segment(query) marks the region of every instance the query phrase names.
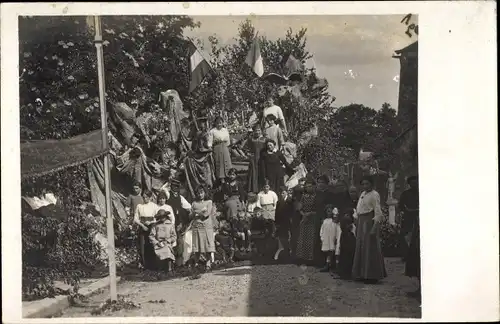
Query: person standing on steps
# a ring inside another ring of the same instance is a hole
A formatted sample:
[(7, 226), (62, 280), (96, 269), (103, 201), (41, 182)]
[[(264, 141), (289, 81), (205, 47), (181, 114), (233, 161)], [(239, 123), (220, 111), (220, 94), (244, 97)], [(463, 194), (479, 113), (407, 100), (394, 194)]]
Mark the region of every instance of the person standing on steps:
[(229, 146), (231, 142), (229, 133), (227, 129), (223, 125), (223, 120), (220, 116), (215, 119), (214, 125), (215, 127), (210, 130), (208, 138), (208, 147), (213, 150), (213, 155), (215, 167), (215, 177), (221, 184), (225, 182), (228, 175), (228, 171), (232, 168), (232, 164), (229, 150)]
[(247, 183), (248, 181), (247, 190), (248, 193), (253, 193), (257, 194), (260, 190), (259, 183), (259, 161), (261, 152), (266, 148), (266, 139), (262, 135), (262, 130), (260, 125), (254, 125), (252, 137), (248, 139), (245, 144), (249, 152), (250, 159), (247, 177)]
[(260, 126), (264, 127), (265, 122), (266, 118), (269, 114), (273, 114), (275, 116), (279, 123), (285, 135), (286, 134), (288, 133), (286, 123), (282, 109), (279, 106), (275, 105), (272, 96), (270, 96), (266, 102), (265, 104), (265, 108), (263, 110), (262, 118), (263, 116), (262, 125)]

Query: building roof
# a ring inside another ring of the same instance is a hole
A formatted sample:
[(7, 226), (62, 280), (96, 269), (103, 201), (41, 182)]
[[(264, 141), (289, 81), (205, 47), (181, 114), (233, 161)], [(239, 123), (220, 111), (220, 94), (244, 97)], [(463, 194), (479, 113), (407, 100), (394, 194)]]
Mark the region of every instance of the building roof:
[(409, 53), (418, 53), (418, 41), (415, 41), (415, 42), (409, 45), (402, 49), (398, 50), (395, 51), (396, 54)]

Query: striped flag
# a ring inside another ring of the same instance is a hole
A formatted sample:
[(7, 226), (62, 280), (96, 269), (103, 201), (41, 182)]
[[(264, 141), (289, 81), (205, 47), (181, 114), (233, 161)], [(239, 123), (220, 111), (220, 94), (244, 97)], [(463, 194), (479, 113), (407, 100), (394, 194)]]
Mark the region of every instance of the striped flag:
[(255, 73), (261, 78), (264, 73), (264, 69), (262, 57), (260, 51), (260, 47), (257, 36), (256, 36), (247, 55), (245, 62), (246, 64), (250, 66)]
[(191, 77), (189, 88), (189, 92), (191, 92), (197, 88), (202, 82), (205, 77), (212, 69), (212, 68), (208, 62), (202, 55), (195, 45), (191, 41), (189, 44), (190, 64), (189, 62)]

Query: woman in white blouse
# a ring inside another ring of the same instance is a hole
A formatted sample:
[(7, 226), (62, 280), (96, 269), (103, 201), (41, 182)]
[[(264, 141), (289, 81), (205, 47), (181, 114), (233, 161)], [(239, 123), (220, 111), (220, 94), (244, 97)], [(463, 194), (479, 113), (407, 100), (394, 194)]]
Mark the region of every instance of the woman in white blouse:
[(384, 260), (382, 253), (381, 244), (379, 233), (380, 224), (383, 218), (380, 201), (380, 194), (373, 189), (373, 177), (367, 176), (362, 179), (361, 184), (364, 190), (361, 194), (356, 208), (357, 220), (356, 246), (352, 274), (352, 279), (362, 281), (369, 283), (375, 283), (387, 276)]
[(149, 190), (144, 190), (143, 195), (144, 204), (137, 204), (134, 216), (134, 223), (139, 226), (138, 233), (138, 240), (140, 261), (142, 266), (147, 269), (153, 269), (155, 265), (155, 261), (156, 257), (153, 246), (149, 240), (149, 236), (151, 228), (151, 225), (155, 223), (155, 216), (158, 211), (158, 205), (152, 201), (152, 192)]
[(215, 165), (215, 178), (222, 183), (224, 183), (229, 171), (232, 167), (231, 159), (229, 150), (228, 146), (230, 145), (230, 136), (228, 131), (223, 125), (223, 120), (221, 117), (217, 117), (214, 122), (215, 128), (211, 129), (208, 136), (208, 147), (213, 150), (213, 154)]

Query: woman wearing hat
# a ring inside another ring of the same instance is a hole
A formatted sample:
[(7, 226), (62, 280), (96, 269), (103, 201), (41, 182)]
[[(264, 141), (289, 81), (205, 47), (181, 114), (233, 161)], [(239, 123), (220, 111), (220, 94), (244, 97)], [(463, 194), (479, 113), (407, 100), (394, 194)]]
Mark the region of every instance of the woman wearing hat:
[(172, 262), (175, 261), (174, 248), (177, 238), (175, 226), (171, 220), (171, 212), (160, 208), (156, 215), (156, 223), (152, 226), (149, 238), (154, 247), (155, 253), (159, 262), (160, 268), (163, 268), (163, 263), (166, 263), (166, 270), (171, 273), (172, 267)]
[(379, 231), (380, 224), (383, 218), (380, 201), (380, 194), (373, 189), (374, 181), (371, 176), (364, 176), (361, 182), (364, 191), (361, 193), (356, 210), (358, 221), (356, 232), (356, 245), (352, 273), (352, 279), (366, 282), (367, 283), (375, 283), (387, 276), (384, 259), (382, 252)]
[(223, 127), (223, 121), (222, 117), (218, 116), (214, 123), (215, 127), (210, 130), (208, 134), (208, 147), (213, 150), (213, 155), (215, 167), (215, 178), (222, 183), (224, 183), (229, 171), (232, 167), (232, 164), (229, 150), (230, 140), (230, 136), (227, 128)]

